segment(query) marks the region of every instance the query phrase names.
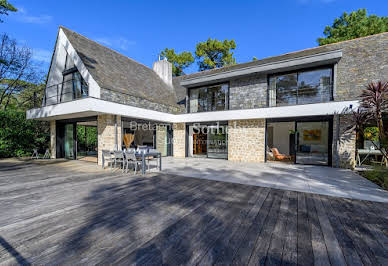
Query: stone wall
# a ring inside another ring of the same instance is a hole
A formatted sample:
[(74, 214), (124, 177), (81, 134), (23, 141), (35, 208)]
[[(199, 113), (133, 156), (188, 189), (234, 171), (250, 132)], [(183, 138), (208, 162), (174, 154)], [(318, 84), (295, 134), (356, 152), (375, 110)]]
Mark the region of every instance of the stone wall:
[(265, 162), (265, 119), (253, 119), (251, 120), (239, 120), (229, 121), (228, 126), (228, 160), (232, 161), (241, 162)]
[(50, 147), (51, 159), (55, 159), (56, 157), (56, 122), (57, 121), (54, 120), (50, 121)]
[(335, 115), (333, 119), (333, 145), (332, 166), (335, 167), (354, 169), (355, 165), (356, 147), (356, 135), (355, 131), (346, 129), (349, 127), (349, 117), (342, 115)]
[(101, 99), (109, 101), (128, 105), (141, 108), (157, 111), (176, 114), (179, 113), (184, 113), (184, 106), (180, 105), (172, 106), (153, 102), (146, 99), (132, 96), (131, 95), (105, 89), (101, 89)]
[(185, 123), (175, 123), (177, 124), (173, 124), (173, 156), (177, 158), (185, 158), (186, 156), (186, 134)]
[[(121, 118), (122, 117), (118, 116), (105, 114), (103, 115), (98, 115), (97, 121), (98, 141), (98, 165), (102, 165), (102, 150), (113, 150), (117, 149), (121, 150), (122, 141)], [(117, 147), (116, 145), (115, 130), (116, 116), (117, 118)]]
[(256, 75), (237, 79), (231, 80), (230, 83), (229, 108), (230, 110), (259, 108), (266, 107), (267, 103), (267, 75), (263, 74), (259, 74), (261, 75)]
[(167, 127), (158, 125), (156, 131), (156, 148), (160, 153), (161, 151), (162, 156), (167, 156)]
[(362, 89), (371, 81), (384, 80), (388, 80), (388, 34), (380, 34), (369, 37), (357, 39), (355, 40), (342, 42), (337, 44), (329, 45), (330, 48), (342, 50), (343, 55), (337, 66), (337, 70), (336, 89), (334, 95), (335, 101), (339, 101), (355, 99), (361, 94)]

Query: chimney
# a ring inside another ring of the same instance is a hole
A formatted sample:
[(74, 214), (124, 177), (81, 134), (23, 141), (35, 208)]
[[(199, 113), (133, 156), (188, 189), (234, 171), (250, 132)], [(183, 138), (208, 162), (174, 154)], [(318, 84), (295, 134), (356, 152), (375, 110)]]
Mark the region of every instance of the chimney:
[(159, 61), (154, 62), (153, 65), (153, 69), (156, 73), (165, 83), (171, 87), (172, 87), (172, 64), (165, 58), (162, 60), (161, 61), (159, 57)]

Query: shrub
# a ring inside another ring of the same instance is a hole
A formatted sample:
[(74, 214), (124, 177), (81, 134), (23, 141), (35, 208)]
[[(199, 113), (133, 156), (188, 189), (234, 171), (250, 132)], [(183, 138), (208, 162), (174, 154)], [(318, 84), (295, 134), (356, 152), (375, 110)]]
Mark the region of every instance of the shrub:
[(31, 155), (33, 149), (37, 148), (40, 153), (43, 153), (48, 146), (50, 138), (49, 127), (49, 123), (44, 121), (26, 120), (25, 112), (17, 111), (0, 111), (0, 158), (13, 157), (17, 156), (18, 157)]
[(376, 167), (372, 170), (368, 171), (364, 171), (360, 172), (361, 175), (371, 181), (383, 188), (383, 189), (388, 190), (388, 169), (383, 167)]

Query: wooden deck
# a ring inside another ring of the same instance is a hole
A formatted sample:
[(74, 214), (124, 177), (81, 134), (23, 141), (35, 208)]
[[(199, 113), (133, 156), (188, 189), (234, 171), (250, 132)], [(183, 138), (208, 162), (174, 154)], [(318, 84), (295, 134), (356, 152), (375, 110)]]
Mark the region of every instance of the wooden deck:
[(188, 265), (229, 265), (251, 265), (255, 264), (278, 265), (388, 265), (388, 204), (330, 197), (318, 195), (160, 174), (154, 174), (143, 177), (124, 175), (120, 172), (102, 171), (93, 164), (85, 162), (23, 163), (15, 161), (0, 161), (0, 264), (31, 264), (80, 265), (91, 264)]

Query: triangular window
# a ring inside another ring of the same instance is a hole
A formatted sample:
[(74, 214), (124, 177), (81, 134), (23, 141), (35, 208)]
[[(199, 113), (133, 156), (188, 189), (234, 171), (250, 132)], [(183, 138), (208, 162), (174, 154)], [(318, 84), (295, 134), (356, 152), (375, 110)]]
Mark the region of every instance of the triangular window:
[(65, 102), (77, 99), (82, 98), (88, 97), (88, 86), (82, 77), (70, 56), (66, 53), (66, 60), (65, 69), (63, 72), (63, 79), (61, 93), (60, 102)]

